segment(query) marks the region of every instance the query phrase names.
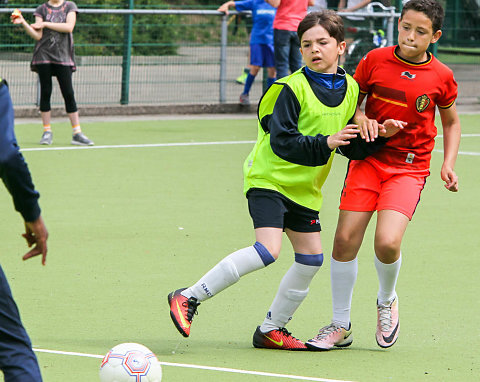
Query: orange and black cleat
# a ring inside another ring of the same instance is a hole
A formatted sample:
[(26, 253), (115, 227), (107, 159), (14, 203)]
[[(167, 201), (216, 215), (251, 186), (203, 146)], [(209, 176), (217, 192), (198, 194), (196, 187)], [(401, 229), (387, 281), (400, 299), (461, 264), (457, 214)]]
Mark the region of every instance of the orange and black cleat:
[(190, 333), (190, 329), (194, 314), (197, 314), (197, 308), (200, 304), (195, 297), (186, 298), (185, 296), (181, 295), (181, 292), (187, 288), (182, 288), (170, 293), (168, 296), (168, 302), (170, 306), (170, 314), (171, 318), (177, 329), (184, 337), (188, 337)]
[(260, 348), (275, 349), (284, 350), (303, 351), (307, 350), (307, 346), (303, 342), (296, 338), (292, 336), (290, 332), (288, 332), (286, 328), (281, 328), (264, 333), (260, 332), (260, 326), (258, 326), (253, 336), (253, 346), (256, 348)]

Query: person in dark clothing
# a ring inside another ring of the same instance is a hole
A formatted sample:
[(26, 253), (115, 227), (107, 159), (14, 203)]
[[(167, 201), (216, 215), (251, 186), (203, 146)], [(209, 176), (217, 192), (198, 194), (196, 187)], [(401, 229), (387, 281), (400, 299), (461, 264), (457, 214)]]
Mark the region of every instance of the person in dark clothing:
[(75, 26), (78, 9), (74, 2), (62, 0), (50, 0), (36, 8), (34, 15), (36, 21), (32, 24), (27, 23), (20, 12), (11, 14), (11, 19), (14, 24), (21, 25), (28, 35), (36, 41), (31, 64), (31, 70), (38, 73), (40, 82), (40, 109), (44, 131), (39, 144), (51, 145), (53, 141), (53, 135), (51, 127), (51, 107), (50, 102), (52, 91), (52, 78), (56, 76), (65, 102), (65, 108), (72, 126), (72, 139), (71, 144), (75, 145), (90, 146), (95, 143), (82, 133), (72, 82), (72, 74), (76, 69), (73, 36), (72, 32)]
[[(15, 208), (22, 216), (25, 222), (25, 232), (22, 236), (26, 239), (28, 246), (32, 248), (22, 257), (26, 260), (41, 255), (43, 266), (46, 262), (48, 232), (42, 217), (38, 201), (39, 193), (35, 190), (29, 169), (19, 149), (14, 132), (14, 111), (7, 84), (5, 80), (0, 79), (0, 177), (11, 195)], [(41, 382), (42, 379), (37, 359), (33, 351), (29, 337), (22, 324), (17, 306), (14, 300), (5, 275), (0, 265), (0, 368), (3, 372), (5, 382)]]

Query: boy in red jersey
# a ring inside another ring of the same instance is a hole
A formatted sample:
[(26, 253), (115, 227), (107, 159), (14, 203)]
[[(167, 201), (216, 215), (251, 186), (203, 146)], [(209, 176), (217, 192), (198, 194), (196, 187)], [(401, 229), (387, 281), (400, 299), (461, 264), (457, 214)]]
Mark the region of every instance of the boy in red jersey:
[(378, 211), (374, 243), (375, 253), (375, 265), (379, 281), (376, 340), (380, 347), (387, 348), (395, 343), (399, 332), (398, 299), (395, 289), (401, 263), (401, 243), (406, 228), (414, 213), (429, 172), (430, 159), (437, 130), (434, 124), (436, 105), (439, 111), (443, 127), (444, 145), (444, 159), (441, 171), (441, 177), (448, 191), (458, 192), (458, 178), (454, 170), (461, 134), (460, 124), (456, 109), (457, 86), (451, 70), (426, 51), (430, 43), (435, 43), (440, 38), (444, 12), (436, 0), (411, 0), (404, 5), (398, 24), (398, 46), (374, 49), (361, 60), (354, 76), (360, 87), (359, 105), (367, 95), (365, 114), (383, 124), (388, 117), (403, 121), (401, 130), (389, 140), (381, 150), (365, 159), (350, 161), (341, 197), (339, 217), (331, 260), (331, 274), (333, 313), (332, 323), (320, 329), (319, 334), (305, 344), (312, 350), (329, 350), (335, 346), (340, 347), (350, 345), (353, 341), (350, 319), (351, 300), (358, 269), (356, 257), (373, 212)]

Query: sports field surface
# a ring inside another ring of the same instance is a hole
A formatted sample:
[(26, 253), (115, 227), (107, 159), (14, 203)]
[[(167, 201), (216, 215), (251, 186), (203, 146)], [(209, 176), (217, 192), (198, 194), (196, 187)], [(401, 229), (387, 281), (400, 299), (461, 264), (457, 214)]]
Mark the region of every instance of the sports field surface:
[[(27, 248), (21, 236), (23, 225), (20, 215), (13, 210), (10, 196), (4, 188), (0, 192), (0, 262), (10, 282), (25, 325), (31, 337), (46, 382), (97, 382), (101, 358), (112, 346), (124, 342), (137, 342), (149, 347), (163, 364), (164, 382), (265, 381), (479, 381), (480, 370), (479, 281), (480, 215), (478, 193), (480, 186), (480, 115), (462, 115), (463, 136), (456, 169), (460, 179), (460, 191), (455, 194), (445, 190), (439, 175), (443, 157), (441, 131), (432, 158), (432, 168), (416, 214), (408, 228), (402, 249), (403, 262), (398, 284), (401, 330), (397, 344), (389, 350), (380, 349), (375, 342), (377, 278), (373, 262), (372, 223), (359, 256), (359, 274), (353, 298), (352, 320), (354, 341), (351, 347), (327, 352), (288, 352), (254, 349), (251, 342), (254, 329), (261, 323), (276, 292), (279, 281), (292, 262), (294, 253), (286, 239), (279, 260), (265, 269), (247, 275), (236, 284), (199, 307), (189, 339), (182, 338), (170, 321), (167, 293), (192, 284), (224, 256), (255, 241), (244, 195), (242, 165), (258, 134), (254, 118), (170, 119), (145, 120), (83, 121), (83, 130), (97, 144), (91, 149), (70, 146), (70, 128), (66, 122), (52, 124), (55, 142), (49, 147), (39, 146), (41, 122), (17, 124), (16, 135), (41, 196), (41, 207), (50, 234), (47, 266), (41, 267), (39, 258), (22, 263), (21, 258)], [(322, 238), (326, 261), (311, 285), (309, 294), (287, 327), (296, 337), (305, 340), (313, 337), (319, 328), (331, 322), (329, 261), (337, 218), (339, 193), (348, 161), (338, 155), (324, 189), (325, 202), (321, 212)]]

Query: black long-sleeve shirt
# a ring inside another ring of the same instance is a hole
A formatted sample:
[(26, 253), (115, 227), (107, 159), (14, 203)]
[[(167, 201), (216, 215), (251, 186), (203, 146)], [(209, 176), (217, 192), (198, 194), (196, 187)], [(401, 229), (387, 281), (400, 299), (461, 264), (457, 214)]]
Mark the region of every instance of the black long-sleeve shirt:
[(26, 222), (31, 222), (36, 220), (40, 215), (41, 211), (38, 202), (39, 194), (34, 187), (29, 169), (19, 149), (14, 132), (14, 113), (12, 103), (6, 82), (0, 79), (0, 177), (4, 183), (7, 189), (12, 196), (15, 208), (22, 216)]
[[(272, 149), (277, 156), (292, 163), (308, 166), (318, 166), (325, 165), (328, 161), (332, 151), (327, 144), (328, 135), (305, 136), (298, 131), (298, 123), (300, 111), (300, 105), (294, 93), (288, 86), (284, 86), (277, 99), (273, 113), (266, 116), (260, 121), (264, 130), (270, 132), (270, 142)], [(347, 85), (346, 81), (339, 87), (333, 86), (336, 80), (334, 75), (332, 86), (327, 87), (311, 78), (303, 68), (304, 73), (316, 97), (326, 106), (335, 107), (341, 103), (346, 95)], [(386, 143), (387, 138), (378, 137), (374, 142), (367, 142), (359, 136), (350, 140), (350, 144), (338, 148), (336, 152), (350, 159), (363, 159), (377, 151)], [(341, 77), (343, 73), (339, 72), (336, 76)]]

